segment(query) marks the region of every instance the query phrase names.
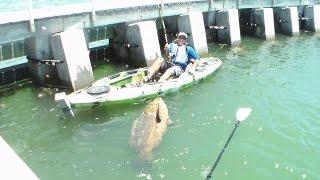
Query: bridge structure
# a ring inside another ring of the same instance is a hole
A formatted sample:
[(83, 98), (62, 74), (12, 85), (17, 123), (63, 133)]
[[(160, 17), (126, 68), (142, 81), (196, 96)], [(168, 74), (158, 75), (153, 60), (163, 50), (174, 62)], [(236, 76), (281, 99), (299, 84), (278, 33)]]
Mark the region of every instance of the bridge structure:
[[(232, 45), (236, 45), (241, 42), (241, 34), (249, 34), (266, 39), (274, 39), (275, 32), (283, 33), (289, 35), (298, 35), (301, 28), (308, 31), (318, 32), (320, 27), (319, 19), (320, 15), (319, 1), (315, 0), (150, 0), (146, 1), (138, 0), (105, 1), (93, 0), (76, 4), (69, 4), (40, 6), (29, 1), (22, 9), (0, 12), (0, 85), (10, 83), (28, 76), (29, 72), (36, 81), (42, 84), (47, 84), (58, 79), (72, 89), (76, 90), (74, 83), (81, 72), (93, 77), (89, 57), (87, 51), (90, 50), (91, 59), (97, 57), (99, 51), (103, 50), (102, 57), (106, 58), (106, 51), (111, 47), (113, 53), (118, 57), (129, 60), (129, 63), (137, 66), (150, 65), (155, 58), (161, 56), (161, 48), (168, 39), (172, 40), (179, 31), (185, 31), (189, 36), (190, 44), (203, 55), (207, 53), (207, 40), (212, 40)], [(92, 82), (93, 78), (89, 78), (79, 88), (87, 86)], [(81, 59), (82, 65), (70, 59)], [(84, 53), (72, 53), (76, 51)], [(83, 42), (87, 46), (82, 46)]]

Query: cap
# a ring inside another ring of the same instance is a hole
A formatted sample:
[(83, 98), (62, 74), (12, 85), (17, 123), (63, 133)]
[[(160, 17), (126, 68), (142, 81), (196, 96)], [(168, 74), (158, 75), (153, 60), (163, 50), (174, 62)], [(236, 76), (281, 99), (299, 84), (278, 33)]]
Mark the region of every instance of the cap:
[(186, 40), (187, 38), (187, 34), (183, 32), (179, 32), (178, 37), (177, 35), (178, 39), (180, 36), (185, 36)]

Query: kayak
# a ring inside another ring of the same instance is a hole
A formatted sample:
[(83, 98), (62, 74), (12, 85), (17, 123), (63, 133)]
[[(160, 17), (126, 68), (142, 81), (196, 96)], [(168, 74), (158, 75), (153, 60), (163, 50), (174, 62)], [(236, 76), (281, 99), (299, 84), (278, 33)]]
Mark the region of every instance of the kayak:
[(178, 78), (172, 78), (164, 82), (151, 81), (151, 82), (142, 83), (138, 81), (148, 74), (148, 68), (142, 68), (121, 72), (98, 80), (89, 87), (72, 93), (67, 95), (65, 92), (55, 93), (55, 100), (60, 107), (61, 107), (67, 116), (74, 116), (72, 109), (82, 106), (88, 106), (104, 104), (111, 104), (134, 103), (140, 102), (170, 93), (176, 92), (196, 83), (212, 74), (221, 66), (222, 62), (219, 58), (204, 58), (200, 60), (198, 65), (193, 73), (185, 72), (181, 74)]

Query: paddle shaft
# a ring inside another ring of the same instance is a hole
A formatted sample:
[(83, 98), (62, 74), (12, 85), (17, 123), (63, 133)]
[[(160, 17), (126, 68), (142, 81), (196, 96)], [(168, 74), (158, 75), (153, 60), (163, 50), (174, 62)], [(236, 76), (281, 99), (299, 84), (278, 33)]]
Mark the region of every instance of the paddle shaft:
[(233, 136), (237, 128), (239, 127), (240, 121), (237, 121), (235, 124), (235, 126), (228, 139), (226, 143), (221, 151), (214, 164), (206, 178), (206, 180), (209, 180), (210, 179), (212, 174), (216, 167), (217, 167), (218, 163), (227, 147)]

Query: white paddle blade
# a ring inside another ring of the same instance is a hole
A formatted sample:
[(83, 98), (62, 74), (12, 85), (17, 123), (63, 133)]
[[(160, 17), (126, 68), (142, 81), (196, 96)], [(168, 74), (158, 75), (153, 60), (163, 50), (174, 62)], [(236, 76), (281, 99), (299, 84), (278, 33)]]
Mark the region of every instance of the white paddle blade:
[(244, 121), (251, 113), (252, 109), (250, 108), (240, 108), (237, 110), (236, 117), (237, 121)]

